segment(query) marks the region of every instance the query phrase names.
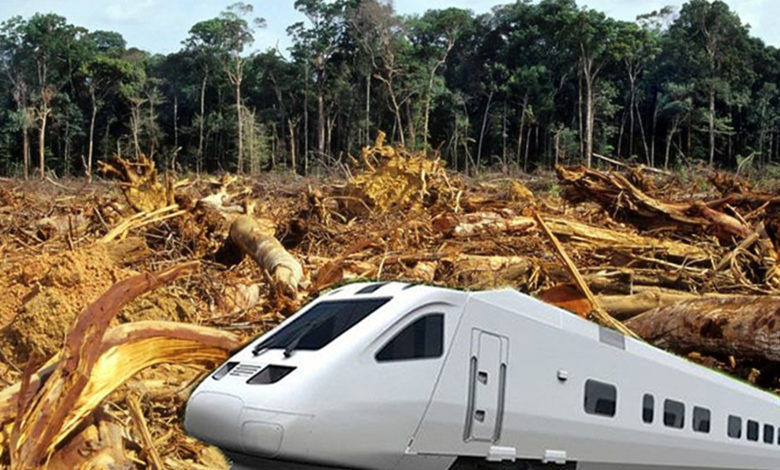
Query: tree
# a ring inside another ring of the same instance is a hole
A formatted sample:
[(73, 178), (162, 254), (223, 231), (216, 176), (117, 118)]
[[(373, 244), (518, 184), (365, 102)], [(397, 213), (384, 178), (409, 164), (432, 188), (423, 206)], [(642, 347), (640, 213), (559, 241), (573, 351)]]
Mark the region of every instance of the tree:
[(581, 10), (577, 15), (574, 24), (577, 28), (572, 31), (578, 39), (580, 69), (584, 82), (585, 113), (584, 122), (584, 156), (587, 167), (591, 166), (596, 111), (595, 107), (596, 89), (598, 78), (605, 65), (616, 57), (616, 46), (620, 32), (620, 24), (616, 21), (595, 10)]
[(737, 15), (730, 11), (726, 3), (718, 0), (711, 3), (706, 0), (691, 0), (683, 6), (677, 21), (670, 27), (671, 47), (670, 54), (680, 66), (686, 66), (687, 75), (697, 83), (697, 88), (705, 92), (707, 103), (708, 146), (708, 159), (710, 166), (715, 164), (717, 123), (717, 98), (728, 100), (733, 82), (744, 73), (750, 73), (749, 55), (743, 53), (747, 48), (748, 34)]
[(426, 69), (427, 75), (427, 83), (423, 98), (424, 102), (423, 145), (428, 147), (429, 131), (429, 120), (435, 79), (439, 70), (445, 66), (448, 57), (460, 37), (472, 25), (472, 18), (469, 11), (456, 8), (449, 8), (442, 10), (430, 10), (420, 17), (412, 17), (408, 22), (410, 40), (414, 49), (413, 53)]
[(65, 18), (54, 14), (35, 14), (30, 20), (23, 24), (23, 41), (21, 49), (29, 57), (35, 68), (34, 81), (36, 86), (34, 95), (36, 118), (38, 122), (39, 136), (38, 140), (39, 162), (39, 173), (41, 179), (45, 177), (45, 146), (46, 126), (52, 110), (52, 101), (60, 89), (71, 77), (75, 66), (70, 59), (74, 49), (79, 46), (78, 41), (86, 31), (82, 28), (76, 27), (67, 23)]
[(331, 58), (337, 52), (342, 33), (345, 27), (346, 10), (355, 6), (355, 0), (335, 0), (331, 2), (324, 2), (317, 0), (295, 0), (294, 7), (305, 15), (309, 23), (308, 27), (304, 22), (299, 22), (288, 27), (287, 32), (292, 36), (295, 43), (293, 47), (294, 55), (310, 64), (314, 71), (317, 105), (317, 151), (320, 157), (325, 155), (326, 145), (325, 87), (329, 79), (328, 72)]
[(88, 136), (88, 146), (85, 172), (90, 183), (92, 176), (94, 145), (94, 135), (97, 115), (108, 97), (117, 93), (122, 82), (132, 76), (131, 65), (120, 57), (125, 49), (125, 42), (120, 35), (101, 31), (95, 31), (87, 35), (85, 39), (88, 43), (89, 53), (90, 58), (81, 64), (79, 71), (80, 77), (86, 86), (90, 103), (90, 122)]
[(253, 42), (254, 27), (260, 28), (265, 26), (265, 20), (261, 18), (254, 18), (251, 26), (245, 17), (253, 12), (253, 5), (238, 2), (230, 6), (216, 18), (197, 23), (190, 29), (190, 38), (185, 42), (190, 49), (198, 52), (200, 62), (203, 72), (201, 89), (200, 138), (198, 149), (198, 160), (202, 159), (203, 145), (203, 129), (205, 89), (210, 69), (209, 57), (217, 57), (221, 63), (224, 72), (234, 88), (236, 112), (237, 172), (242, 173), (244, 169), (244, 151), (243, 144), (241, 87), (244, 73), (245, 59), (242, 55), (245, 47)]

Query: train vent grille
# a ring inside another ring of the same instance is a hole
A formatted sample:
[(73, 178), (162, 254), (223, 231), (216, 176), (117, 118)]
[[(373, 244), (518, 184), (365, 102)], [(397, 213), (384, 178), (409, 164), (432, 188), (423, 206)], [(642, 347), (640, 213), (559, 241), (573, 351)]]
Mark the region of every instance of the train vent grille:
[(261, 366), (248, 364), (240, 364), (231, 371), (230, 374), (231, 376), (244, 377), (249, 377), (253, 375), (262, 368)]

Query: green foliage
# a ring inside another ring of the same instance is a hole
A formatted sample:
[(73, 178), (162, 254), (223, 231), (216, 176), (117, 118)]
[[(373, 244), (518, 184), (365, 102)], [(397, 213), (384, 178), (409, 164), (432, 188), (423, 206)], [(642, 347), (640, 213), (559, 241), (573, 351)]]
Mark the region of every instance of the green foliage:
[(522, 0), (497, 6), (483, 16), (458, 8), (433, 9), (418, 15), (400, 16), (386, 0), (296, 0), (294, 6), (306, 19), (286, 28), (293, 44), (288, 51), (251, 51), (255, 30), (266, 25), (249, 4), (236, 3), (216, 17), (194, 23), (178, 52), (156, 56), (128, 46), (122, 36), (112, 31), (87, 31), (52, 13), (9, 18), (0, 24), (0, 88), (7, 91), (0, 100), (0, 174), (33, 173), (39, 153), (38, 134), (45, 124), (43, 158), (58, 173), (83, 174), (83, 155), (105, 158), (113, 151), (154, 153), (164, 165), (173, 154), (183, 171), (236, 170), (237, 154), (243, 168), (256, 172), (275, 167), (305, 173), (315, 168), (333, 169), (384, 130), (390, 140), (417, 149), (439, 150), (451, 168), (471, 172), (498, 163), (501, 168), (521, 167), (528, 170), (560, 163), (586, 162), (589, 150), (658, 165), (689, 169), (702, 160), (760, 178), (780, 157), (780, 51), (750, 36), (748, 29), (724, 1), (690, 0), (677, 11), (669, 7), (640, 16), (636, 22), (618, 21), (598, 11), (579, 7), (575, 0)]

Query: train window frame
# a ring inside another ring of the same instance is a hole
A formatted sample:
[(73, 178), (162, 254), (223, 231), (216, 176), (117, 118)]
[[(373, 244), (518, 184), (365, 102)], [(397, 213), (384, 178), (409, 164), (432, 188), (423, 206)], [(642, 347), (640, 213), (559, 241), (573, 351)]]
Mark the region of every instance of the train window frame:
[[(590, 415), (612, 418), (616, 417), (617, 411), (618, 390), (616, 385), (592, 379), (587, 379), (584, 385), (584, 399), (583, 404), (585, 412)], [(606, 405), (606, 408), (602, 408)]]
[(764, 424), (763, 437), (763, 442), (767, 444), (775, 444), (775, 427), (770, 424)]
[[(388, 363), (404, 361), (431, 360), (441, 358), (444, 353), (445, 314), (438, 312), (423, 314), (407, 324), (399, 331), (378, 350), (374, 356), (375, 360), (380, 363)], [(402, 336), (410, 333), (414, 334), (411, 355), (393, 355), (390, 349), (396, 341), (400, 341), (407, 338)], [(428, 321), (435, 318), (433, 326), (435, 338), (435, 343), (428, 343), (427, 330), (417, 331), (413, 331), (424, 321)], [(422, 343), (418, 342), (418, 333), (423, 335)], [(417, 350), (420, 346), (424, 349), (419, 356)]]
[(642, 406), (642, 421), (647, 424), (652, 424), (654, 420), (654, 407), (655, 403), (654, 396), (651, 394), (647, 393), (643, 395)]
[(734, 415), (729, 415), (727, 421), (727, 436), (734, 439), (741, 439), (743, 426), (743, 421), (741, 417)]
[(664, 400), (663, 418), (664, 426), (675, 429), (683, 429), (685, 425), (685, 404), (684, 402), (668, 398)]
[(746, 435), (747, 440), (754, 442), (759, 442), (760, 427), (758, 421), (752, 420), (747, 420)]
[(698, 406), (694, 406), (693, 411), (692, 427), (695, 432), (706, 433), (710, 433), (711, 427), (711, 413), (710, 409)]

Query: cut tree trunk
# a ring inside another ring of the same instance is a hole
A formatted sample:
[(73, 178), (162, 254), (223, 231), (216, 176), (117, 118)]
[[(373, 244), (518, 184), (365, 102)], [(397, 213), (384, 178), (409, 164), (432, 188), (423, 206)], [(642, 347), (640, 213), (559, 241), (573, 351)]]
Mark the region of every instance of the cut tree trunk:
[(660, 347), (682, 352), (698, 351), (705, 354), (732, 355), (750, 359), (780, 361), (780, 298), (772, 296), (709, 298), (685, 301), (669, 305), (646, 312), (628, 321), (627, 325), (644, 339)]
[(286, 294), (295, 295), (303, 279), (303, 272), (301, 264), (288, 252), (274, 236), (273, 223), (264, 219), (262, 224), (256, 219), (250, 216), (243, 215), (236, 218), (230, 226), (230, 238), (244, 253), (248, 255), (257, 263), (260, 268), (268, 271), (277, 286)]

